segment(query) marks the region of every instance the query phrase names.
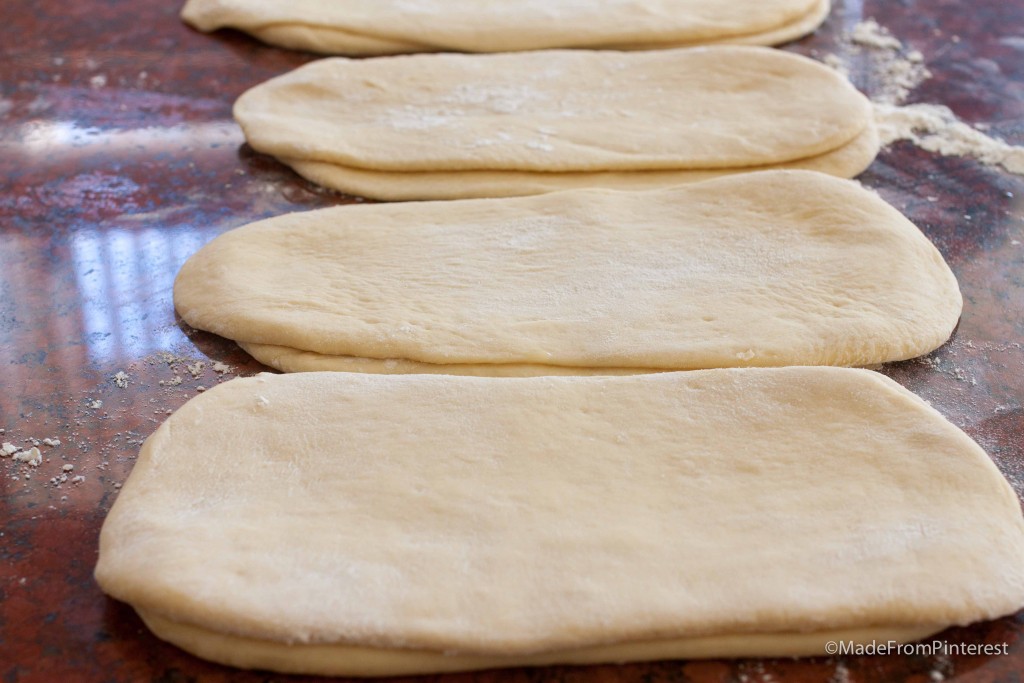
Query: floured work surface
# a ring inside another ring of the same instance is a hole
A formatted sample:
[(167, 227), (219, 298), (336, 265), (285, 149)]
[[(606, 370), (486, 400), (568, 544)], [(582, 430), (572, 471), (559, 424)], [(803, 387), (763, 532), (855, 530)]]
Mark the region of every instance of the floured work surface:
[(886, 377), (862, 369), (792, 368), (701, 371), (636, 377), (497, 379), (321, 373), (267, 375), (230, 381), (189, 401), (150, 437), (103, 527), (97, 577), (106, 593), (131, 604), (158, 635), (206, 658), (239, 666), (309, 673), (377, 675), (530, 664), (684, 657), (819, 655), (827, 640), (915, 640), (947, 627), (1011, 613), (1024, 604), (1024, 524), (1015, 494), (981, 448), (922, 401)]
[(869, 102), (838, 73), (805, 57), (763, 48), (722, 46), (642, 53), (555, 51), (497, 55), (422, 55), (365, 60), (323, 59), (250, 89), (239, 98), (233, 111), (252, 147), (280, 159), (311, 180), (344, 191), (385, 199), (423, 199), (519, 195), (590, 186), (629, 189), (664, 187), (724, 174), (768, 168), (806, 168), (849, 178), (868, 166), (879, 149)]
[(551, 48), (601, 48), (650, 49), (723, 42), (741, 44), (772, 45), (795, 39), (813, 31), (829, 13), (829, 0), (614, 0), (597, 3), (572, 0), (360, 0), (188, 0), (181, 17), (200, 30), (210, 31), (222, 28), (238, 28), (274, 45), (331, 54), (367, 55), (433, 51), (502, 52)]
[(954, 277), (933, 245), (894, 208), (853, 182), (804, 171), (776, 171), (738, 175), (672, 189), (632, 193), (590, 189), (525, 198), (340, 207), (276, 217), (222, 234), (187, 261), (175, 281), (175, 308), (190, 325), (236, 340), (260, 360), (284, 370), (346, 369), (375, 372), (436, 372), (497, 375), (609, 373), (753, 365), (869, 365), (921, 355), (944, 343), (955, 325), (963, 305)]

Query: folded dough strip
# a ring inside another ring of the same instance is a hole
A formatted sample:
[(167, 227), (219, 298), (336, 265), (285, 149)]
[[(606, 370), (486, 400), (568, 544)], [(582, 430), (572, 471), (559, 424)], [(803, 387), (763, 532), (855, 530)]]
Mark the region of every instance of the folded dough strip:
[(761, 171), (647, 192), (579, 190), (517, 198), (334, 207), (272, 218), (222, 234), (187, 261), (175, 282), (174, 305), (188, 324), (240, 342), (276, 367), (304, 369), (361, 364), (368, 369), (390, 365), (418, 371), (415, 363), (505, 374), (551, 366), (553, 373), (604, 368), (620, 371), (815, 364), (865, 366), (915, 357), (942, 345), (956, 324), (963, 303), (954, 276), (929, 240), (893, 207), (853, 182), (807, 171)]
[(831, 8), (830, 0), (820, 0), (807, 14), (787, 24), (772, 29), (746, 34), (742, 34), (688, 43), (673, 43), (645, 45), (641, 43), (628, 43), (602, 46), (606, 49), (638, 50), (651, 49), (670, 49), (680, 47), (692, 47), (700, 45), (737, 45), (760, 46), (775, 46), (794, 41), (811, 33), (827, 19)]
[(137, 612), (147, 627), (158, 637), (202, 658), (230, 666), (309, 675), (370, 677), (403, 676), (529, 666), (572, 665), (689, 659), (767, 657), (811, 657), (824, 655), (828, 644), (837, 642), (865, 644), (883, 642), (909, 643), (942, 631), (944, 626), (896, 627), (884, 626), (860, 629), (841, 629), (811, 633), (745, 634), (686, 638), (608, 645), (523, 656), (494, 656), (366, 647), (340, 644), (288, 644), (227, 634), (173, 621), (141, 609)]
[[(287, 48), (329, 55), (379, 56), (421, 52), (444, 51), (451, 48), (442, 44), (395, 38), (384, 35), (358, 33), (340, 28), (299, 22), (244, 27), (244, 30), (263, 42)], [(553, 47), (585, 49), (634, 50), (669, 49), (721, 44), (763, 46), (777, 45), (795, 40), (812, 32), (827, 18), (830, 8), (830, 0), (820, 0), (807, 14), (784, 25), (755, 32), (710, 38), (705, 40), (664, 41), (655, 43), (620, 42), (548, 45), (543, 47)], [(484, 52), (493, 50), (469, 50)]]
[[(541, 35), (537, 30), (521, 31), (499, 26), (500, 17), (482, 18), (474, 31), (467, 31), (462, 35), (444, 35), (443, 25), (431, 26), (431, 21), (452, 21), (450, 12), (443, 17), (421, 17), (417, 25), (404, 29), (396, 25), (395, 16), (387, 17), (387, 10), (375, 20), (365, 17), (360, 21), (352, 15), (333, 15), (334, 9), (294, 3), (289, 7), (270, 7), (252, 3), (226, 2), (222, 0), (189, 0), (182, 12), (183, 19), (203, 31), (230, 28), (243, 30), (270, 44), (327, 54), (342, 54), (368, 56), (431, 51), (500, 52), (557, 48), (611, 49), (656, 49), (722, 43), (762, 45), (775, 45), (809, 34), (828, 16), (830, 0), (815, 0), (801, 10), (780, 13), (776, 21), (760, 20), (746, 26), (706, 26), (703, 33), (694, 25), (672, 36), (671, 21), (644, 28), (629, 29), (637, 15), (632, 13), (615, 22), (611, 30), (587, 32), (596, 25), (590, 16), (577, 17), (583, 29), (551, 33), (552, 17), (544, 16), (539, 27), (547, 30)], [(464, 20), (473, 12), (472, 8), (460, 8), (459, 12)], [(529, 8), (519, 6), (520, 14)]]
[(639, 191), (668, 188), (679, 184), (700, 182), (734, 174), (770, 170), (803, 170), (816, 171), (843, 178), (854, 178), (867, 168), (877, 155), (880, 145), (876, 124), (872, 120), (851, 142), (824, 154), (768, 166), (710, 170), (641, 171), (574, 173), (547, 173), (519, 171), (382, 172), (327, 163), (286, 158), (278, 159), (304, 178), (316, 184), (348, 194), (388, 201), (409, 201), (522, 196), (575, 189), (596, 188)]
[(420, 362), (407, 359), (383, 359), (348, 356), (327, 355), (280, 346), (261, 344), (235, 340), (242, 349), (263, 364), (284, 372), (316, 372), (325, 371), (379, 374), (440, 374), (487, 377), (579, 376), (600, 375), (630, 375), (651, 372), (663, 372), (671, 370), (654, 368), (578, 367), (559, 366), (550, 364), (496, 363), (477, 364), (467, 363), (441, 364)]
[(701, 371), (627, 377), (500, 379), (324, 373), (264, 375), (228, 381), (188, 401), (148, 438), (102, 529), (96, 576), (105, 592), (132, 605), (159, 636), (215, 661), (284, 671), (369, 675), (550, 663), (579, 663), (672, 657), (813, 655), (830, 639), (907, 641), (955, 626), (1014, 613), (1024, 602), (1024, 523), (1016, 493), (980, 447), (921, 399), (876, 372), (836, 368), (789, 367)]
[(384, 172), (519, 171), (549, 173), (715, 170), (778, 165), (835, 152), (864, 134), (872, 119), (871, 105), (845, 78), (816, 61), (780, 51), (746, 46), (715, 46), (651, 52), (549, 51), (494, 55), (433, 54), (362, 60), (334, 58), (317, 61), (252, 88), (235, 101), (234, 114), (253, 149), (282, 158)]

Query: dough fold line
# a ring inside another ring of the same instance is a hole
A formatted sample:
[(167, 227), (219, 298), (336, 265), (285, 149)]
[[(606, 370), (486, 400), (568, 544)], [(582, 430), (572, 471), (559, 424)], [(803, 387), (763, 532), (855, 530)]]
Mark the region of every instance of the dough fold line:
[(872, 119), (850, 142), (826, 153), (770, 166), (741, 167), (715, 170), (615, 171), (569, 173), (516, 171), (465, 171), (401, 172), (381, 171), (321, 162), (282, 157), (280, 161), (310, 182), (355, 196), (363, 196), (389, 201), (402, 201), (513, 197), (575, 189), (598, 188), (639, 191), (668, 188), (682, 184), (697, 183), (740, 173), (774, 170), (806, 170), (820, 172), (842, 178), (852, 178), (864, 171), (876, 157), (880, 146), (877, 127)]
[(501, 43), (499, 50), (489, 46), (494, 40), (483, 40), (478, 43), (425, 39), (422, 33), (415, 38), (381, 27), (374, 31), (319, 22), (311, 19), (291, 21), (273, 17), (262, 21), (256, 14), (250, 17), (237, 10), (221, 10), (217, 0), (188, 0), (182, 12), (182, 19), (200, 30), (209, 32), (223, 28), (236, 28), (247, 32), (265, 43), (323, 54), (342, 54), (368, 56), (454, 50), (474, 52), (509, 51), (560, 48), (628, 50), (668, 49), (719, 44), (733, 44), (769, 46), (791, 41), (813, 32), (827, 17), (830, 11), (830, 0), (816, 0), (803, 14), (783, 19), (775, 25), (744, 31), (738, 27), (734, 33), (720, 33), (702, 38), (639, 40), (617, 40), (609, 36), (578, 40), (527, 41), (518, 45)]
[(571, 665), (688, 659), (825, 656), (827, 643), (851, 641), (858, 643), (881, 641), (914, 642), (943, 630), (945, 626), (891, 627), (828, 630), (816, 633), (786, 633), (726, 635), (614, 644), (531, 655), (495, 656), (394, 649), (338, 644), (286, 644), (225, 634), (174, 621), (143, 610), (136, 610), (145, 624), (157, 637), (202, 658), (230, 666), (311, 675), (376, 677), (449, 673), (484, 669), (527, 666)]

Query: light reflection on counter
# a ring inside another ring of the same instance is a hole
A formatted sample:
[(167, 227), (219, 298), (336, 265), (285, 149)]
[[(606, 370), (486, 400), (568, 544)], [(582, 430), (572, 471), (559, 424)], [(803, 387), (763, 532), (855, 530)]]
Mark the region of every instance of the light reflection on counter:
[(208, 240), (208, 236), (190, 231), (145, 228), (136, 230), (81, 231), (70, 239), (71, 262), (79, 292), (83, 330), (90, 362), (101, 364), (112, 362), (126, 355), (126, 351), (145, 353), (169, 349), (182, 338), (182, 333), (174, 324), (172, 293), (173, 281), (182, 263)]
[(21, 153), (33, 159), (43, 158), (99, 147), (121, 158), (131, 155), (144, 154), (150, 155), (170, 151), (178, 151), (224, 145), (237, 147), (245, 140), (240, 129), (233, 121), (182, 123), (171, 126), (151, 126), (136, 128), (104, 128), (81, 126), (74, 121), (46, 121), (38, 120), (20, 125), (8, 139), (0, 139), (0, 149), (8, 153)]

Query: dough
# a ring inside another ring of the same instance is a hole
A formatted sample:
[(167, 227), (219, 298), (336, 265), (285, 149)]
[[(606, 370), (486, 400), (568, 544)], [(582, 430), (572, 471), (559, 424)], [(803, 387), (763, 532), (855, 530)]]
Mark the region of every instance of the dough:
[(449, 372), (474, 374), (500, 364), (492, 374), (518, 374), (551, 365), (552, 373), (816, 364), (868, 365), (918, 356), (943, 344), (956, 324), (962, 304), (956, 280), (932, 244), (897, 211), (856, 183), (806, 171), (767, 171), (650, 192), (579, 190), (522, 198), (339, 207), (275, 217), (221, 235), (186, 261), (175, 282), (174, 305), (188, 324), (238, 341), (280, 369), (323, 369), (338, 363), (322, 356), (354, 356), (361, 370), (389, 371), (388, 366), (442, 365)]
[[(624, 190), (644, 190), (666, 188), (686, 183), (698, 182), (734, 174), (733, 169), (701, 170), (544, 173), (525, 171), (384, 172), (283, 158), (282, 161), (311, 182), (354, 195), (392, 201), (523, 196), (570, 189), (601, 188)], [(824, 154), (768, 167), (750, 167), (747, 171), (778, 169), (813, 170), (841, 177), (854, 177), (867, 168), (875, 158), (879, 148), (879, 135), (872, 120), (866, 129), (850, 142), (835, 150)]]
[[(805, 166), (845, 176), (860, 172), (878, 151), (869, 102), (835, 71), (804, 57), (765, 48), (722, 46), (639, 53), (560, 51), (494, 55), (423, 55), (366, 60), (322, 59), (248, 90), (236, 101), (234, 113), (253, 149), (278, 157), (301, 172), (345, 191), (366, 190), (369, 196), (386, 196), (392, 185), (430, 178), (430, 197), (456, 198), (480, 193), (480, 184), (494, 185), (502, 196), (548, 190), (543, 176), (555, 176), (555, 190), (592, 181), (621, 189), (653, 181), (628, 179), (634, 173), (654, 173), (658, 185), (766, 167)], [(384, 187), (379, 194), (372, 185), (378, 178)]]
[(182, 12), (183, 19), (200, 30), (211, 31), (221, 28), (239, 28), (266, 42), (290, 48), (330, 54), (372, 55), (445, 50), (471, 52), (505, 52), (563, 47), (647, 49), (722, 42), (765, 45), (782, 43), (812, 32), (829, 14), (829, 0), (615, 0), (596, 3), (585, 0), (536, 0), (511, 3), (506, 0), (281, 0), (188, 0)]
[(1017, 498), (984, 451), (930, 407), (892, 381), (867, 370), (793, 367), (702, 371), (626, 377), (508, 379), (313, 373), (233, 379), (191, 400), (151, 435), (102, 529), (96, 578), (107, 593), (132, 605), (158, 635), (203, 657), (237, 666), (322, 674), (379, 675), (529, 664), (685, 657), (821, 655), (827, 639), (917, 640), (941, 629), (1013, 613), (1024, 604), (1024, 523)]
[(555, 51), (492, 55), (435, 54), (359, 60), (336, 58), (318, 60), (252, 88), (238, 99), (233, 110), (255, 149), (287, 158), (316, 160), (384, 171), (515, 170), (542, 172), (709, 169), (780, 163), (831, 152), (855, 138), (873, 117), (867, 99), (836, 71), (805, 57), (766, 48), (723, 46), (640, 53)]
[(419, 362), (406, 359), (379, 359), (350, 356), (326, 355), (279, 346), (239, 341), (239, 346), (261, 363), (285, 372), (303, 372), (334, 371), (382, 374), (453, 374), (484, 377), (531, 377), (553, 375), (628, 375), (650, 372), (668, 371), (664, 369), (625, 368), (605, 367), (600, 368), (555, 366), (536, 363), (484, 363), (440, 364)]

